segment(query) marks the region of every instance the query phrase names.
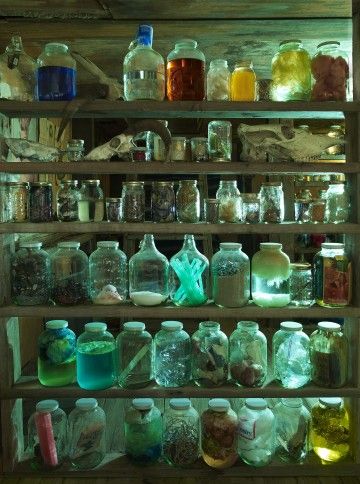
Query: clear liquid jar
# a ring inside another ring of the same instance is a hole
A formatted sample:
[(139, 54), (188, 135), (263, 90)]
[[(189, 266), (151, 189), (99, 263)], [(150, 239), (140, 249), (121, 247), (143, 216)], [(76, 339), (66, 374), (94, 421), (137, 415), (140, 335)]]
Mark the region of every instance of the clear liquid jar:
[(230, 100), (230, 81), (231, 75), (229, 70), (227, 61), (223, 59), (215, 59), (210, 62), (209, 70), (207, 76), (206, 89), (207, 87), (207, 97), (206, 95), (208, 101), (226, 101)]
[(178, 222), (189, 223), (195, 223), (199, 222), (200, 218), (200, 193), (197, 187), (197, 180), (180, 180), (178, 189), (176, 193), (176, 214)]
[(38, 223), (51, 222), (53, 219), (52, 196), (52, 184), (47, 182), (30, 182), (29, 199), (29, 221), (33, 223)]
[(290, 266), (291, 270), (290, 279), (290, 300), (291, 304), (300, 307), (308, 307), (314, 305), (313, 284), (313, 280), (312, 273), (311, 264), (307, 263), (292, 263)]
[(232, 126), (231, 122), (227, 121), (211, 121), (208, 125), (208, 142), (209, 160), (216, 162), (230, 162), (232, 153)]
[(242, 216), (241, 218), (243, 222), (251, 224), (260, 222), (260, 201), (258, 193), (247, 193), (242, 195)]
[(124, 222), (145, 222), (145, 199), (144, 182), (138, 181), (133, 181), (131, 182), (123, 182), (122, 192), (121, 196), (123, 200), (123, 216)]
[(64, 180), (60, 182), (60, 188), (57, 193), (57, 217), (59, 221), (68, 222), (75, 221), (79, 221), (79, 211), (78, 204), (80, 197), (80, 193), (77, 184), (78, 184), (77, 180)]
[(151, 205), (152, 221), (157, 223), (168, 222), (175, 222), (175, 197), (174, 186), (173, 182), (161, 181), (157, 181), (152, 183), (151, 201)]
[(219, 221), (222, 223), (236, 223), (242, 221), (242, 201), (241, 197), (240, 192), (237, 187), (237, 180), (220, 180), (219, 188), (216, 193), (216, 198), (219, 202)]
[(101, 222), (104, 217), (104, 196), (102, 188), (100, 186), (100, 180), (81, 180), (80, 198), (78, 204), (79, 211), (78, 215), (80, 222)]
[(331, 182), (326, 193), (325, 218), (326, 223), (344, 223), (348, 221), (350, 214), (350, 200), (349, 195), (347, 191), (346, 186), (343, 182)]
[(8, 219), (3, 221), (16, 222), (24, 222), (28, 220), (29, 190), (29, 182), (6, 182), (5, 185), (7, 189), (7, 193), (4, 198), (4, 202), (7, 206), (6, 208), (6, 212), (8, 215)]
[(259, 196), (260, 196), (260, 222), (265, 223), (280, 223), (284, 221), (284, 195), (281, 182), (265, 182), (262, 183)]
[(235, 63), (235, 68), (231, 75), (231, 101), (256, 101), (256, 75), (253, 69), (253, 64), (251, 60), (242, 60)]

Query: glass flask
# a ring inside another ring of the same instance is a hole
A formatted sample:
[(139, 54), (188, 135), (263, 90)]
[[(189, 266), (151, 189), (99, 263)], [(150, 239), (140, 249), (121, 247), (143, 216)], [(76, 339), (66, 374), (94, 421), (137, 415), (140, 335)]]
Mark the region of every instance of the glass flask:
[(152, 362), (153, 354), (152, 337), (150, 333), (145, 330), (145, 323), (133, 321), (124, 323), (123, 330), (117, 337), (117, 343), (119, 367), (119, 374), (118, 379), (119, 385), (125, 388), (142, 388), (147, 386), (152, 380)]
[(143, 465), (149, 464), (157, 461), (161, 457), (162, 451), (162, 433), (163, 429), (161, 412), (154, 404), (153, 400), (149, 398), (137, 398), (132, 401), (132, 405), (125, 415), (125, 451), (127, 456), (134, 464)]
[(309, 100), (311, 92), (311, 59), (309, 53), (304, 49), (301, 40), (286, 40), (279, 43), (279, 50), (272, 59), (272, 85), (271, 96), (273, 101), (292, 101)]
[(236, 223), (242, 221), (242, 201), (241, 197), (240, 192), (237, 187), (237, 180), (220, 180), (219, 187), (216, 193), (216, 199), (218, 199), (220, 204), (219, 207), (219, 221), (223, 223)]
[(341, 307), (349, 305), (352, 297), (352, 267), (351, 262), (345, 252), (345, 246), (341, 243), (321, 243), (321, 251), (316, 254), (314, 258), (314, 287), (316, 303), (321, 306), (328, 307)]
[(68, 418), (69, 430), (69, 458), (72, 466), (77, 470), (89, 470), (94, 468), (102, 462), (106, 454), (106, 416), (104, 410), (98, 406), (98, 401), (94, 398), (80, 398), (75, 403), (76, 408), (71, 411)]
[(235, 63), (235, 68), (231, 75), (231, 101), (256, 101), (256, 75), (253, 69), (253, 64), (251, 60), (241, 60)]
[(170, 293), (170, 297), (173, 303), (178, 306), (197, 306), (205, 304), (208, 299), (209, 275), (209, 262), (207, 258), (197, 250), (193, 235), (186, 234), (184, 237), (184, 243), (182, 249), (170, 259), (169, 277)]
[(314, 451), (324, 463), (333, 462), (337, 462), (343, 459), (349, 454), (350, 448), (350, 424), (348, 411), (344, 408), (343, 399), (336, 397), (330, 398), (320, 398), (318, 403), (311, 409), (310, 442)]
[(233, 381), (238, 385), (249, 387), (259, 387), (264, 384), (267, 376), (267, 340), (265, 336), (259, 329), (258, 323), (251, 321), (241, 321), (237, 323), (237, 329), (230, 335), (229, 342), (229, 357), (230, 375)]
[(208, 159), (208, 139), (205, 137), (193, 137), (190, 142), (191, 146), (191, 160), (194, 162), (200, 162), (207, 161)]
[(216, 162), (230, 162), (232, 153), (232, 126), (231, 122), (227, 121), (211, 121), (208, 125), (208, 144), (209, 160)]
[(5, 199), (4, 203), (6, 206), (6, 212), (8, 215), (8, 221), (13, 222), (23, 222), (28, 220), (29, 188), (29, 182), (6, 182), (5, 186), (7, 189), (7, 193), (3, 195), (5, 195)]
[(75, 162), (80, 161), (83, 159), (84, 153), (84, 140), (82, 139), (72, 139), (68, 141), (66, 151), (67, 156), (67, 160), (70, 162)]
[(41, 101), (66, 101), (75, 98), (77, 93), (77, 79), (76, 62), (69, 52), (68, 46), (61, 43), (47, 43), (37, 60), (36, 79), (36, 89), (37, 99)]
[(64, 320), (52, 320), (46, 322), (46, 329), (40, 335), (38, 341), (38, 356), (37, 365), (38, 379), (42, 385), (52, 387), (59, 387), (74, 383), (76, 382), (76, 337), (74, 332), (68, 328), (68, 322)]
[(323, 321), (318, 323), (318, 329), (311, 334), (310, 339), (310, 355), (312, 375), (312, 381), (318, 386), (331, 388), (339, 388), (345, 385), (347, 381), (348, 366), (349, 344), (348, 340), (342, 330), (342, 328), (338, 323)]
[(203, 387), (210, 387), (219, 386), (227, 382), (228, 374), (228, 339), (225, 333), (220, 330), (220, 323), (211, 321), (205, 321), (199, 323), (199, 329), (191, 336), (192, 348), (192, 378), (196, 385)]
[(105, 202), (106, 206), (106, 211), (107, 221), (110, 222), (122, 222), (123, 218), (123, 199), (120, 197), (107, 197)]
[(78, 202), (80, 198), (80, 193), (77, 187), (77, 180), (62, 180), (60, 183), (60, 188), (57, 193), (57, 217), (59, 221), (69, 222), (74, 221), (78, 221), (79, 211), (78, 206)]
[(290, 277), (290, 300), (291, 304), (300, 307), (306, 307), (314, 305), (313, 286), (313, 280), (312, 273), (311, 264), (307, 263), (292, 263), (290, 266), (291, 270)]
[(79, 220), (82, 222), (101, 222), (104, 217), (104, 196), (102, 188), (100, 186), (100, 180), (81, 180), (80, 197), (78, 202), (79, 212)]
[(267, 465), (271, 462), (274, 456), (275, 448), (275, 418), (273, 412), (268, 408), (266, 400), (261, 398), (249, 398), (245, 400), (245, 404), (240, 410), (238, 416), (239, 424), (238, 431), (239, 435), (238, 444), (238, 453), (242, 460), (247, 464), (255, 467), (259, 467)]
[(207, 97), (206, 95), (208, 101), (226, 101), (230, 100), (230, 81), (231, 75), (228, 66), (227, 60), (221, 59), (215, 59), (210, 62), (209, 70), (207, 76), (206, 88), (207, 92)]
[(162, 222), (175, 222), (175, 197), (174, 186), (173, 182), (163, 181), (156, 181), (152, 183), (151, 204), (151, 208), (152, 218), (153, 222), (161, 223)]
[(258, 223), (260, 220), (260, 201), (258, 193), (247, 193), (242, 195), (242, 215), (241, 220), (246, 223)]
[(123, 216), (124, 222), (144, 222), (145, 218), (145, 199), (144, 182), (140, 181), (134, 181), (130, 182), (123, 182), (122, 192), (121, 196), (123, 200)]
[(107, 324), (100, 322), (93, 322), (85, 324), (83, 333), (78, 337), (76, 350), (77, 352), (77, 380), (80, 387), (87, 390), (99, 390), (108, 388), (114, 385), (117, 379), (116, 362), (116, 342), (113, 336), (107, 330)]
[(255, 304), (262, 307), (282, 307), (287, 305), (290, 301), (289, 285), (290, 277), (290, 262), (289, 258), (282, 250), (282, 244), (278, 243), (260, 243), (260, 251), (256, 252), (252, 259), (251, 266), (251, 274), (252, 298)]
[(43, 243), (39, 242), (21, 242), (19, 250), (11, 256), (10, 264), (11, 282), (11, 290), (12, 300), (15, 304), (23, 306), (32, 305), (47, 305), (51, 296), (51, 281), (50, 256), (46, 251), (41, 249)]
[(163, 456), (168, 464), (179, 467), (185, 467), (196, 462), (199, 457), (200, 449), (200, 420), (198, 412), (192, 406), (190, 399), (184, 398), (172, 398), (169, 403), (169, 408), (165, 410), (163, 428)]
[(276, 454), (282, 461), (292, 463), (297, 463), (301, 462), (306, 458), (309, 446), (309, 435), (310, 413), (304, 405), (301, 398), (282, 398), (275, 406), (273, 410), (276, 422)]
[(138, 26), (138, 30), (135, 40), (129, 45), (129, 51), (124, 58), (123, 69), (124, 95), (126, 101), (141, 100), (153, 100), (162, 101), (165, 96), (165, 66), (163, 57), (152, 48), (153, 38), (153, 26), (143, 24)]
[(281, 182), (265, 182), (262, 183), (259, 195), (260, 199), (260, 221), (263, 223), (280, 223), (284, 221), (284, 195)]
[(115, 241), (98, 241), (96, 250), (89, 256), (90, 298), (94, 304), (110, 305), (125, 302), (127, 298), (128, 289), (127, 266), (127, 258), (124, 252), (119, 249), (119, 242)]
[(310, 341), (308, 336), (302, 331), (303, 327), (301, 323), (290, 321), (280, 322), (280, 329), (274, 334), (272, 342), (273, 371), (275, 380), (276, 378), (284, 388), (299, 388), (305, 385), (310, 381), (311, 375), (310, 350)]
[(36, 405), (36, 411), (30, 417), (28, 424), (28, 445), (27, 450), (31, 457), (31, 467), (35, 470), (39, 470), (43, 469), (50, 470), (59, 467), (63, 462), (67, 453), (67, 417), (64, 411), (59, 407), (59, 403), (55, 400), (41, 400)]
[(80, 249), (80, 242), (58, 242), (57, 249), (51, 256), (52, 285), (52, 298), (56, 304), (67, 305), (81, 304), (87, 301), (89, 296), (89, 277), (88, 256)]
[(52, 184), (47, 182), (30, 182), (29, 199), (29, 221), (34, 223), (38, 223), (51, 222), (53, 219), (52, 196)]
[(326, 223), (344, 223), (348, 221), (350, 214), (350, 199), (346, 187), (345, 183), (341, 182), (331, 182), (326, 193), (325, 218)]
[(167, 58), (166, 79), (167, 77), (167, 97), (169, 101), (184, 100), (197, 100), (201, 101), (205, 99), (205, 56), (197, 47), (197, 41), (190, 39), (183, 39), (176, 42), (174, 50), (170, 52)]
[(200, 193), (197, 187), (197, 180), (180, 180), (178, 189), (176, 193), (176, 214), (178, 222), (189, 223), (195, 223), (199, 222), (200, 218)]
[(250, 262), (248, 257), (242, 250), (242, 244), (238, 243), (228, 243), (224, 242), (220, 244), (220, 250), (212, 257), (211, 264), (212, 286), (212, 296), (215, 304), (222, 307), (241, 307), (249, 303), (250, 295)]
[(178, 321), (165, 321), (161, 323), (161, 330), (157, 332), (154, 338), (154, 375), (157, 384), (164, 387), (180, 387), (188, 384), (191, 378), (191, 342), (189, 334), (183, 330), (183, 324)]
[(172, 136), (171, 141), (171, 161), (186, 161), (187, 141), (186, 137), (181, 136), (177, 136), (177, 137)]
[(142, 306), (156, 306), (166, 301), (169, 295), (169, 263), (167, 258), (161, 253), (157, 249), (155, 245), (153, 234), (145, 234), (143, 239), (140, 244), (140, 248), (138, 252), (131, 257), (129, 261), (129, 290), (130, 298), (135, 305)]
[(237, 451), (238, 425), (238, 419), (236, 413), (231, 409), (229, 401), (224, 399), (216, 398), (208, 401), (208, 409), (201, 414), (201, 451), (202, 457), (206, 464), (213, 468), (222, 469), (230, 467), (234, 465), (238, 458)]

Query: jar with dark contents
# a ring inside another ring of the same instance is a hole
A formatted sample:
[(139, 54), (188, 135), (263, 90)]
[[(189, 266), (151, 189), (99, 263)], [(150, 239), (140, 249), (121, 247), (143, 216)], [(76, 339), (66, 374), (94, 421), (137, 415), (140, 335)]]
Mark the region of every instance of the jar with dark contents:
[(59, 221), (67, 222), (78, 221), (78, 203), (80, 195), (77, 185), (78, 184), (77, 180), (63, 180), (60, 184), (60, 188), (57, 193), (57, 216)]
[(29, 182), (7, 182), (8, 194), (7, 200), (8, 204), (9, 221), (16, 222), (22, 222), (27, 221), (28, 217)]
[(242, 195), (242, 220), (246, 223), (252, 224), (253, 223), (258, 223), (260, 218), (260, 204), (259, 195), (256, 193), (247, 193)]
[(140, 181), (131, 181), (123, 183), (122, 195), (123, 203), (123, 218), (125, 222), (144, 222), (145, 218), (145, 199), (144, 182)]
[(176, 194), (176, 210), (177, 218), (178, 222), (189, 223), (194, 223), (199, 222), (200, 218), (200, 193), (197, 187), (197, 180), (181, 180), (179, 183), (179, 187)]
[(175, 218), (175, 195), (173, 186), (173, 182), (161, 181), (157, 181), (152, 183), (151, 204), (151, 208), (152, 218), (153, 222), (174, 222)]
[(29, 202), (29, 218), (30, 222), (38, 223), (45, 222), (51, 222), (53, 219), (52, 196), (52, 184), (48, 182), (34, 182), (30, 183)]
[(281, 182), (264, 182), (261, 187), (260, 194), (260, 221), (264, 223), (279, 223), (283, 222), (284, 218), (284, 195)]

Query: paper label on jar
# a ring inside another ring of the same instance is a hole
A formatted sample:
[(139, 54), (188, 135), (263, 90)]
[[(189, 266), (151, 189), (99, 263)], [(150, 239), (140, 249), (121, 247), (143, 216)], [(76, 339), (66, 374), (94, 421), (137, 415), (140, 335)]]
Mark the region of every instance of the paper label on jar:
[(256, 436), (256, 422), (254, 419), (246, 417), (240, 417), (239, 420), (238, 429), (238, 433), (240, 437), (245, 439), (248, 440), (254, 440)]
[(334, 257), (323, 257), (323, 301), (327, 304), (349, 304), (351, 292), (351, 277), (352, 273), (351, 266), (347, 259)]

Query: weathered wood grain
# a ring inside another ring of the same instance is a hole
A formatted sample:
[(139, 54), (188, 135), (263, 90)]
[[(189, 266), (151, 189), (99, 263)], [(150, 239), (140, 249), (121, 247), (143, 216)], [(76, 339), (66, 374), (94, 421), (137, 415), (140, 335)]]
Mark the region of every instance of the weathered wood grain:
[(0, 4), (0, 16), (9, 17), (38, 18), (48, 19), (55, 18), (66, 19), (73, 18), (88, 19), (111, 18), (111, 15), (108, 9), (96, 0), (72, 0), (43, 0), (13, 0), (15, 1), (2, 0)]

